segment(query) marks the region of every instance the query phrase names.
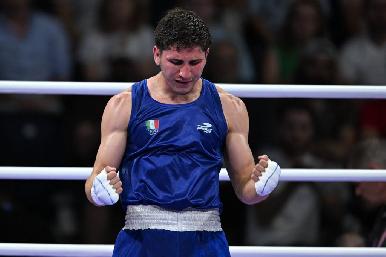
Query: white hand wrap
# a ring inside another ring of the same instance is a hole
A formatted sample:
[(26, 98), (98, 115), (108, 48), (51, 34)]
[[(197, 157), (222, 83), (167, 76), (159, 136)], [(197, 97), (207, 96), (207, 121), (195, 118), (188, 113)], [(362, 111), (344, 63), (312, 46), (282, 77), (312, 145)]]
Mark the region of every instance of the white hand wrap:
[(114, 187), (110, 184), (110, 180), (107, 179), (107, 173), (104, 169), (95, 177), (91, 190), (91, 196), (95, 204), (98, 206), (112, 205), (116, 203), (119, 199), (119, 194), (115, 191)]
[(279, 180), (281, 172), (280, 166), (275, 162), (270, 160), (268, 162), (268, 166), (259, 178), (259, 179), (255, 184), (256, 193), (260, 196), (265, 196), (270, 194), (276, 187), (279, 181)]

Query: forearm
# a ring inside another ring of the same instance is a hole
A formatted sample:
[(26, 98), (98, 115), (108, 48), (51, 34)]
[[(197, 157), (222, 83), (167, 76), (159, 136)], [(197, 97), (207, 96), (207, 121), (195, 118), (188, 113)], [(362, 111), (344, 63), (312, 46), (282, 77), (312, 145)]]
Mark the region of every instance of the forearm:
[(279, 181), (280, 176), (281, 172), (280, 167), (277, 163), (268, 159), (268, 156), (264, 155), (258, 157), (260, 162), (253, 168), (250, 177), (247, 176), (247, 170), (251, 170), (250, 168), (244, 169), (244, 173), (232, 173), (231, 179), (235, 185), (236, 192), (241, 201), (247, 204), (252, 204), (257, 203), (267, 198), (267, 197), (276, 187)]
[[(253, 172), (255, 168), (255, 164), (253, 160), (252, 154), (250, 154), (249, 158), (226, 159), (227, 168), (229, 176), (236, 194), (240, 201), (244, 203), (249, 205), (257, 203), (263, 201), (268, 197), (259, 196), (256, 192), (255, 185), (255, 181), (252, 177)], [(247, 155), (243, 155), (244, 157)]]
[(244, 203), (250, 205), (258, 203), (266, 199), (269, 196), (261, 196), (257, 195), (255, 188), (255, 181), (251, 179), (249, 179), (242, 185), (240, 185), (236, 191), (238, 198)]

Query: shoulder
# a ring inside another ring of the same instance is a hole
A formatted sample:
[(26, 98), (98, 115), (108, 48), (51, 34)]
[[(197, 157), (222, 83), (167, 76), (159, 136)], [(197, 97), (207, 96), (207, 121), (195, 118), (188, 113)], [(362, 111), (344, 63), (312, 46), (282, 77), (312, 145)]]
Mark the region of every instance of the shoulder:
[(236, 111), (242, 111), (246, 108), (244, 102), (238, 97), (237, 97), (218, 86), (216, 86), (217, 91), (218, 91), (223, 108), (228, 108), (232, 109)]
[(110, 98), (106, 106), (106, 108), (118, 111), (123, 110), (129, 107), (131, 107), (132, 97), (132, 95), (131, 88), (127, 90), (115, 95)]
[(61, 33), (65, 34), (64, 29), (60, 22), (55, 18), (41, 12), (35, 12), (32, 16), (32, 21), (33, 19), (32, 25), (34, 25), (36, 30), (36, 28), (41, 30), (42, 31), (53, 33)]
[(106, 106), (104, 112), (102, 120), (103, 123), (113, 125), (117, 128), (126, 128), (130, 117), (131, 109), (131, 89), (126, 91), (122, 92), (111, 97)]
[(220, 87), (216, 86), (217, 90), (219, 94), (224, 114), (225, 117), (229, 128), (231, 128), (241, 122), (247, 122), (248, 120), (248, 113), (245, 105), (243, 101), (238, 97), (234, 96), (234, 95), (227, 92), (223, 89)]

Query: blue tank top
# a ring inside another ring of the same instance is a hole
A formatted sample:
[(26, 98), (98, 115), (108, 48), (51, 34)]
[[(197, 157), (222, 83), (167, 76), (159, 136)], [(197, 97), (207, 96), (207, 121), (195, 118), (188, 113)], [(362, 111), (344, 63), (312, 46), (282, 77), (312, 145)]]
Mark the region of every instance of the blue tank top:
[(120, 167), (120, 178), (123, 184), (123, 192), (120, 197), (123, 206), (140, 204), (147, 205), (156, 205), (166, 209), (181, 210), (188, 208), (206, 209), (213, 208), (222, 209), (219, 193), (219, 172), (222, 166), (224, 144), (227, 132), (227, 126), (218, 92), (213, 83), (203, 79), (202, 89), (200, 95), (195, 101), (185, 104), (166, 104), (158, 102), (151, 97), (147, 85), (147, 79), (132, 85), (132, 110), (128, 128), (128, 134), (125, 152)]

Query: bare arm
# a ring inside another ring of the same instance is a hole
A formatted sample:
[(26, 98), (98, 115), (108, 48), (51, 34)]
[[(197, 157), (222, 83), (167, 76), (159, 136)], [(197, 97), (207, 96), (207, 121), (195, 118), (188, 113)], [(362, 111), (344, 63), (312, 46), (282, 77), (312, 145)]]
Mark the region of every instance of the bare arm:
[(86, 179), (85, 188), (86, 196), (91, 203), (95, 204), (91, 196), (91, 188), (95, 177), (105, 168), (108, 173), (108, 178), (111, 182), (118, 193), (122, 193), (121, 183), (116, 175), (118, 166), (119, 166), (125, 150), (127, 135), (127, 127), (131, 111), (131, 92), (123, 92), (111, 98), (105, 108), (101, 125), (101, 141), (91, 175)]
[(221, 90), (219, 90), (224, 113), (228, 124), (228, 132), (226, 140), (226, 149), (227, 169), (234, 189), (236, 194), (241, 201), (247, 204), (253, 204), (263, 200), (267, 197), (258, 196), (255, 189), (255, 183), (258, 179), (259, 175), (263, 172), (268, 165), (268, 156), (259, 156), (259, 163), (256, 165), (250, 148), (248, 143), (249, 123), (249, 119), (247, 110), (242, 100)]

